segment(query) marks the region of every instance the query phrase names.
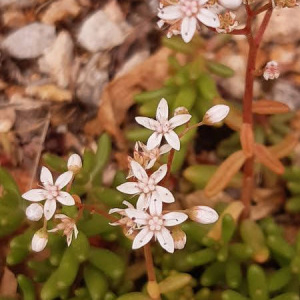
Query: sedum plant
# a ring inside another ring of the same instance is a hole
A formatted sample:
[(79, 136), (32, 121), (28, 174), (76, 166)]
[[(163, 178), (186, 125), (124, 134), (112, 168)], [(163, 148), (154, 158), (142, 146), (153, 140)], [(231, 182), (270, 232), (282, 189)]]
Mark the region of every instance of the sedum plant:
[[(287, 155), (295, 143), (295, 136), (289, 137), (269, 148), (256, 139), (253, 130), (253, 114), (265, 115), (285, 113), (288, 108), (281, 103), (269, 100), (253, 101), (253, 84), (256, 75), (262, 75), (267, 81), (279, 78), (278, 62), (268, 62), (262, 73), (255, 69), (257, 52), (274, 9), (297, 6), (294, 1), (273, 1), (257, 4), (235, 0), (204, 1), (196, 0), (161, 0), (158, 14), (160, 27), (168, 27), (167, 36), (180, 35), (185, 43), (189, 43), (198, 29), (203, 25), (213, 32), (247, 36), (249, 48), (242, 116), (237, 113), (234, 107), (218, 97), (216, 89), (208, 98), (217, 105), (200, 110), (196, 92), (191, 92), (191, 98), (183, 98), (190, 90), (185, 79), (192, 75), (191, 70), (202, 62), (188, 65), (188, 76), (183, 75), (184, 93), (180, 71), (169, 80), (164, 88), (155, 94), (156, 100), (155, 105), (144, 106), (144, 116), (136, 117), (136, 122), (149, 130), (142, 141), (136, 139), (133, 156), (128, 158), (128, 176), (118, 170), (109, 188), (101, 183), (104, 168), (110, 156), (111, 144), (110, 138), (105, 134), (100, 137), (96, 153), (86, 150), (82, 159), (74, 153), (67, 162), (50, 154), (44, 155), (44, 160), (49, 167), (61, 174), (54, 180), (48, 167), (42, 167), (40, 177), (42, 186), (28, 191), (22, 195), (8, 173), (0, 169), (2, 190), (0, 212), (3, 217), (0, 224), (0, 235), (4, 237), (13, 233), (23, 224), (26, 216), (25, 230), (12, 239), (6, 260), (8, 265), (26, 264), (26, 274), (31, 275), (34, 281), (42, 284), (39, 295), (42, 300), (61, 299), (148, 300), (166, 299), (281, 300), (299, 300), (299, 254), (299, 235), (293, 245), (286, 242), (280, 228), (269, 218), (258, 224), (248, 218), (253, 195), (255, 171), (254, 164), (256, 160), (277, 174), (284, 173), (284, 167), (279, 159)], [(238, 131), (241, 148), (229, 154), (210, 179), (205, 188), (206, 195), (212, 197), (227, 187), (242, 168), (242, 186), (241, 199), (220, 207), (196, 206), (185, 209), (172, 209), (175, 198), (171, 190), (170, 175), (181, 146), (191, 140), (198, 126), (211, 126), (224, 121)], [(19, 274), (17, 279), (23, 299), (36, 299), (35, 287), (29, 276)], [(246, 17), (243, 28), (239, 28), (239, 23), (233, 11), (242, 5), (245, 9)], [(229, 71), (225, 67), (210, 62), (205, 64), (206, 69), (214, 73)], [(39, 252), (45, 249), (50, 251), (40, 260), (28, 257), (30, 251)], [(253, 24), (254, 18), (261, 13), (266, 14), (255, 32)], [(181, 87), (176, 99), (167, 101), (169, 95), (177, 94), (172, 88), (177, 85)], [(146, 105), (150, 93), (135, 98)], [(202, 95), (209, 91), (203, 83), (199, 89)], [(198, 106), (198, 113), (193, 116), (192, 108)], [(139, 248), (143, 248), (144, 258), (140, 256)], [(147, 284), (143, 284), (145, 271), (147, 275)], [(170, 117), (169, 104), (175, 113)], [(27, 207), (24, 215), (24, 205), (30, 203)], [(160, 247), (152, 246), (157, 241)]]

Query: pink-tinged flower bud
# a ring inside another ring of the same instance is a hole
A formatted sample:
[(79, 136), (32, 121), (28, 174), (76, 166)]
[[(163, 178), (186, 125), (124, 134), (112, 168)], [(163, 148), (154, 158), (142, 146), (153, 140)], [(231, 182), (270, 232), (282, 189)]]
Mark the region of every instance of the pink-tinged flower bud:
[(208, 224), (215, 223), (218, 219), (219, 217), (216, 211), (213, 209), (207, 206), (196, 206), (186, 210), (186, 212), (190, 219), (196, 222), (203, 224)]
[(183, 107), (177, 107), (174, 111), (174, 116), (184, 114), (189, 114), (189, 112), (187, 108)]
[(174, 248), (177, 249), (183, 249), (185, 247), (186, 241), (186, 235), (184, 231), (178, 226), (175, 226), (173, 229), (172, 227), (171, 234), (174, 241)]
[(48, 235), (46, 230), (42, 228), (43, 229), (38, 230), (34, 235), (32, 239), (31, 246), (32, 250), (36, 252), (40, 252), (41, 251), (46, 247), (48, 240)]
[(27, 219), (28, 219), (32, 221), (38, 221), (42, 218), (43, 214), (43, 206), (37, 203), (34, 203), (30, 205), (26, 208), (26, 215)]
[(77, 154), (73, 154), (69, 157), (67, 165), (68, 166), (68, 170), (71, 171), (76, 174), (79, 172), (82, 167), (82, 161), (79, 155)]
[(233, 10), (238, 8), (242, 3), (242, 0), (218, 0), (219, 4), (220, 4), (224, 7), (228, 9), (233, 9)]
[(267, 63), (264, 70), (263, 76), (265, 79), (266, 80), (273, 80), (278, 78), (280, 74), (279, 68), (278, 67), (278, 63), (275, 61), (271, 61)]
[(230, 108), (226, 105), (220, 104), (221, 105), (216, 105), (210, 108), (205, 114), (202, 122), (207, 125), (211, 125), (219, 122), (226, 118), (229, 112)]

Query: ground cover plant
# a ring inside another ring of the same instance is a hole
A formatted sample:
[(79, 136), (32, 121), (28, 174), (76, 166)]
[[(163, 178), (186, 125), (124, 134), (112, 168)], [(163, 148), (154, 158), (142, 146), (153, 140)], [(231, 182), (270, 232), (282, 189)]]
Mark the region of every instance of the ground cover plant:
[[(160, 0), (157, 26), (168, 34), (162, 43), (170, 49), (168, 75), (159, 89), (135, 93), (134, 121), (123, 125), (125, 139), (130, 143), (131, 153), (122, 148), (125, 168), (117, 168), (112, 176), (107, 176), (107, 169), (115, 152), (125, 143), (115, 138), (119, 135), (108, 130), (100, 135), (94, 149), (86, 148), (82, 155), (74, 153), (65, 158), (51, 153), (44, 153), (37, 185), (26, 191), (21, 191), (13, 178), (5, 168), (0, 168), (1, 191), (0, 206), (0, 238), (9, 245), (6, 255), (6, 276), (12, 272), (17, 276), (18, 291), (15, 297), (5, 296), (0, 299), (81, 299), (156, 300), (160, 299), (231, 300), (299, 300), (300, 286), (300, 233), (295, 234), (292, 241), (287, 240), (284, 230), (271, 216), (275, 209), (296, 215), (300, 210), (299, 168), (293, 165), (294, 148), (299, 144), (298, 115), (284, 103), (268, 99), (255, 99), (253, 92), (255, 80), (276, 80), (280, 74), (277, 61), (270, 61), (261, 69), (257, 67), (257, 55), (265, 32), (273, 12), (283, 9), (292, 9), (298, 5), (295, 1), (244, 2), (237, 0), (202, 1), (194, 0)], [(216, 78), (233, 76), (233, 69), (205, 56), (205, 40), (198, 36), (204, 27), (215, 34), (242, 35), (248, 42), (247, 64), (242, 105), (224, 98), (216, 83)], [(213, 150), (219, 164), (207, 164), (196, 159), (199, 134), (209, 132), (205, 139), (213, 139), (218, 131), (223, 132)], [(243, 12), (238, 19), (234, 12), (239, 7)], [(262, 14), (260, 22), (253, 23)]]

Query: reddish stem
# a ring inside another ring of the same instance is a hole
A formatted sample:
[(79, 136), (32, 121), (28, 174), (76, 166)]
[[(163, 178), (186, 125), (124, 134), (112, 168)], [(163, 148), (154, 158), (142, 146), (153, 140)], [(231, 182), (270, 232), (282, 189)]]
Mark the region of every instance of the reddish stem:
[[(253, 127), (252, 100), (253, 102), (253, 88), (255, 73), (256, 62), (257, 54), (262, 38), (270, 19), (272, 12), (272, 8), (269, 8), (267, 11), (254, 39), (252, 33), (247, 36), (249, 45), (248, 59), (247, 63), (244, 94), (243, 103), (243, 123), (249, 124)], [(249, 217), (253, 189), (254, 175), (254, 157), (251, 157), (246, 160), (243, 170), (243, 185), (241, 199), (245, 207), (243, 213), (243, 217), (245, 218)], [(250, 11), (247, 4), (246, 9), (248, 14), (247, 23), (246, 27), (251, 28), (252, 20), (254, 15), (257, 14)]]

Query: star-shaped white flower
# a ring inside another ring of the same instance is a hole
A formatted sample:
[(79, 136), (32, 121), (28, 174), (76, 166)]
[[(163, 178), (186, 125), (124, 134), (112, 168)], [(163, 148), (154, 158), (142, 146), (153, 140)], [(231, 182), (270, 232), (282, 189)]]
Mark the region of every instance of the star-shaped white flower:
[(70, 206), (75, 204), (73, 197), (67, 192), (60, 190), (63, 188), (71, 181), (73, 174), (70, 170), (60, 175), (53, 184), (53, 178), (51, 173), (48, 168), (42, 167), (40, 178), (40, 180), (43, 185), (43, 189), (34, 189), (30, 190), (22, 195), (23, 198), (29, 201), (36, 202), (46, 200), (44, 206), (44, 215), (47, 220), (51, 219), (55, 212), (56, 208), (56, 201), (57, 201), (64, 205)]
[(76, 225), (75, 220), (63, 214), (56, 214), (55, 217), (56, 219), (60, 219), (62, 221), (56, 227), (50, 230), (47, 231), (50, 232), (55, 232), (61, 230), (63, 231), (63, 235), (65, 235), (67, 239), (67, 243), (69, 247), (71, 243), (74, 234), (74, 238), (76, 239), (78, 235), (78, 230)]
[(198, 20), (199, 21), (209, 27), (218, 28), (220, 25), (219, 19), (217, 14), (206, 7), (207, 0), (179, 0), (178, 3), (160, 8), (157, 16), (171, 25), (171, 30), (178, 21), (181, 21), (180, 29), (183, 40), (187, 43), (191, 40), (196, 30)]
[(144, 211), (129, 208), (125, 210), (128, 217), (139, 226), (140, 231), (134, 239), (132, 247), (134, 249), (140, 248), (146, 244), (154, 237), (157, 239), (163, 249), (164, 248), (167, 252), (174, 253), (174, 241), (170, 232), (166, 227), (171, 226), (175, 226), (185, 221), (189, 217), (185, 214), (180, 212), (172, 212), (164, 214), (149, 214)]
[(142, 166), (138, 163), (136, 161), (132, 160), (130, 164), (133, 175), (137, 178), (137, 182), (127, 182), (117, 187), (118, 190), (124, 193), (134, 195), (139, 195), (137, 203), (137, 209), (141, 210), (145, 210), (149, 207), (151, 213), (156, 213), (160, 214), (162, 210), (162, 202), (169, 203), (174, 202), (175, 200), (171, 192), (164, 187), (156, 185), (163, 179), (167, 172), (167, 164), (163, 165), (156, 171), (152, 175), (148, 176), (146, 172)]
[(160, 145), (163, 137), (164, 137), (169, 145), (176, 150), (180, 150), (180, 141), (178, 136), (173, 129), (189, 121), (192, 115), (188, 114), (183, 114), (177, 115), (168, 120), (168, 104), (166, 100), (162, 98), (157, 108), (156, 115), (156, 120), (146, 117), (135, 117), (136, 122), (145, 127), (149, 129), (155, 131), (149, 138), (147, 142), (147, 147), (149, 151)]

